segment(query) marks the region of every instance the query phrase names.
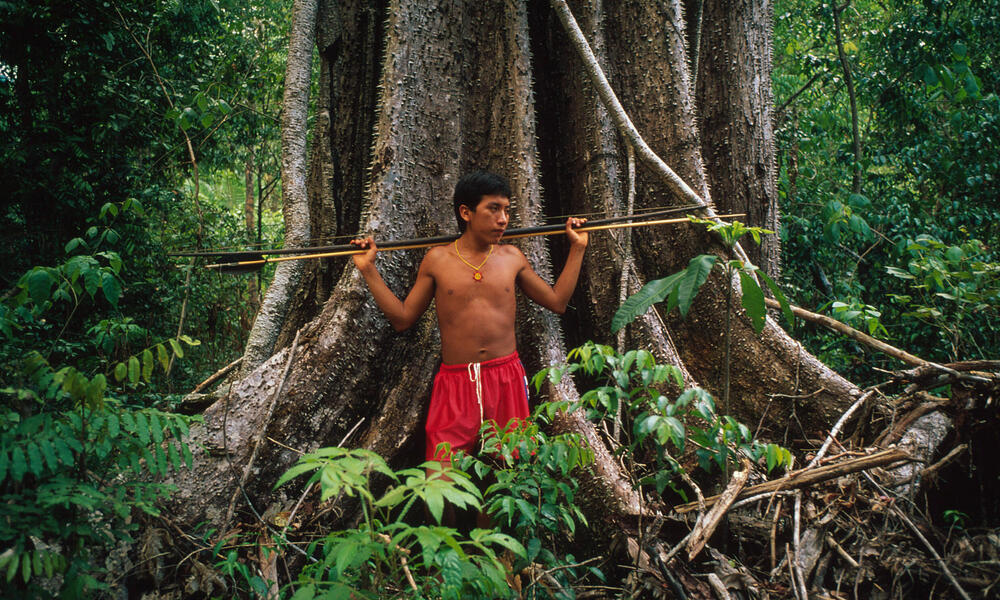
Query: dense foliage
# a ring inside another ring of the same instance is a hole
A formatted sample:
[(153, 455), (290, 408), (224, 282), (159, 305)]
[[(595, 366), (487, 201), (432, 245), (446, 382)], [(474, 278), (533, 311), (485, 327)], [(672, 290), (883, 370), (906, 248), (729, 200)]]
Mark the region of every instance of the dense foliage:
[[(852, 146), (851, 110), (833, 17), (836, 6), (791, 0), (776, 3), (774, 88), (777, 101), (784, 276), (796, 304), (833, 316), (928, 359), (946, 361), (990, 358), (1000, 344), (997, 309), (1000, 299), (999, 229), (1000, 160), (992, 150), (1000, 137), (1000, 104), (996, 64), (1000, 26), (997, 3), (907, 2), (851, 2), (839, 15), (843, 32), (839, 42), (855, 82), (861, 153), (856, 157)], [(892, 367), (884, 358), (826, 332), (810, 331), (805, 335), (819, 357), (863, 380), (872, 374), (863, 362)], [(861, 165), (860, 191), (852, 188), (852, 173), (856, 161)]]
[(235, 2), (76, 2), (0, 2), (0, 172), (6, 182), (0, 214), (0, 569), (0, 587), (19, 597), (90, 597), (113, 581), (113, 550), (137, 528), (141, 514), (157, 514), (156, 500), (170, 491), (160, 478), (190, 462), (192, 449), (183, 441), (193, 417), (178, 413), (180, 395), (221, 365), (240, 355), (259, 289), (237, 279), (213, 276), (167, 256), (168, 251), (256, 241), (280, 242), (277, 131), (285, 30), (282, 4)]

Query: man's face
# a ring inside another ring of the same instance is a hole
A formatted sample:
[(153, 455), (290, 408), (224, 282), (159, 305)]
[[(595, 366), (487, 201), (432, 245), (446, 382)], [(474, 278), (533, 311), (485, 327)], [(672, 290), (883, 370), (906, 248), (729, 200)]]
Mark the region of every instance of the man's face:
[(499, 241), (503, 234), (509, 222), (509, 216), (510, 200), (504, 196), (496, 195), (484, 195), (473, 211), (464, 205), (460, 208), (462, 217), (466, 220), (468, 229), (479, 235)]

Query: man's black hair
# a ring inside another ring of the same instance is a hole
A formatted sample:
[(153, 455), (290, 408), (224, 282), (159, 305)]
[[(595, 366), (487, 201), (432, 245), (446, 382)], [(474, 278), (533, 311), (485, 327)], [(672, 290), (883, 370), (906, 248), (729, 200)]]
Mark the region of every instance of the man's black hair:
[(455, 215), (460, 233), (464, 233), (467, 224), (460, 216), (459, 207), (463, 205), (468, 207), (474, 212), (484, 196), (497, 195), (510, 199), (511, 195), (511, 189), (506, 179), (499, 175), (484, 171), (475, 171), (463, 175), (456, 184), (453, 199)]

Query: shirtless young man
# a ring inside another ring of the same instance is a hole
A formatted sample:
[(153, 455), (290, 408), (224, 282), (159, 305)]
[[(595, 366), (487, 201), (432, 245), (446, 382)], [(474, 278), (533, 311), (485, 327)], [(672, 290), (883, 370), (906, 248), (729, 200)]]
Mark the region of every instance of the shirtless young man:
[(589, 233), (573, 231), (586, 219), (569, 218), (565, 227), (570, 249), (566, 264), (553, 287), (534, 272), (523, 253), (515, 246), (499, 243), (509, 222), (510, 187), (502, 177), (484, 171), (464, 175), (455, 186), (454, 207), (461, 236), (454, 243), (429, 249), (421, 263), (413, 287), (402, 301), (387, 286), (375, 267), (376, 245), (372, 238), (351, 241), (368, 252), (352, 256), (377, 304), (398, 332), (412, 326), (435, 299), (443, 363), (435, 378), (427, 424), (426, 460), (449, 461), (450, 454), (438, 450), (438, 445), (447, 441), (452, 451), (473, 449), (483, 421), (493, 420), (500, 428), (515, 426), (529, 415), (526, 376), (516, 351), (515, 330), (515, 283), (533, 302), (562, 315), (576, 285)]

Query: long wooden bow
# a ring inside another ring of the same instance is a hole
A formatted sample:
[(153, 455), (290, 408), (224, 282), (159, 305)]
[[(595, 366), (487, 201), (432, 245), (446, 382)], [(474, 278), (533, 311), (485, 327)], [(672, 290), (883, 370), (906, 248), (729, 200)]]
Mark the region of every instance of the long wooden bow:
[[(265, 264), (286, 261), (336, 257), (362, 253), (368, 251), (349, 244), (340, 245), (227, 252), (191, 252), (171, 253), (170, 256), (207, 256), (236, 259), (232, 261), (209, 264), (205, 268), (216, 268), (226, 272), (244, 272), (259, 269)], [(702, 208), (701, 204), (653, 211), (647, 213), (626, 215), (591, 221), (575, 229), (579, 231), (598, 231), (689, 222), (687, 218), (660, 218), (668, 215)], [(450, 243), (459, 238), (459, 234), (381, 242), (377, 242), (378, 251), (391, 251), (424, 248)], [(506, 240), (547, 235), (565, 234), (565, 224), (548, 225), (510, 229), (505, 232), (502, 239)], [(718, 215), (722, 218), (742, 217), (742, 214)], [(267, 254), (276, 258), (265, 258)]]

